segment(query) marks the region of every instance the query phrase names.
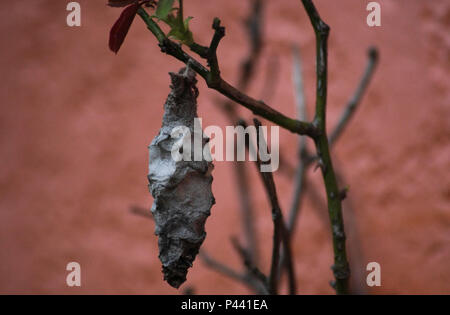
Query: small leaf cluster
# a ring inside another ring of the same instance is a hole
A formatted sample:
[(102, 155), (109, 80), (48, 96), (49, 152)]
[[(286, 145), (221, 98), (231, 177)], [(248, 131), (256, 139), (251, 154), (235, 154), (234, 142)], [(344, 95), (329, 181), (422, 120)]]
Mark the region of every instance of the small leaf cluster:
[(184, 44), (189, 45), (193, 44), (193, 37), (192, 33), (189, 29), (189, 21), (193, 18), (191, 17), (183, 18), (182, 1), (183, 0), (179, 0), (179, 8), (173, 8), (174, 0), (160, 0), (157, 7), (154, 15), (157, 19), (162, 21), (171, 27), (167, 37), (171, 37), (179, 41)]

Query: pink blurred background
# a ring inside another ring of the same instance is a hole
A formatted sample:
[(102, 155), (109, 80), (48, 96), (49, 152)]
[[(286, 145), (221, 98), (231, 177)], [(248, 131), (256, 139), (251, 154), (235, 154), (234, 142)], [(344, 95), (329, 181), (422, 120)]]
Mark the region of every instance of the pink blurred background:
[[(0, 30), (3, 43), (0, 60), (3, 83), (0, 87), (0, 153), (2, 164), (0, 175), (0, 293), (50, 293), (177, 294), (190, 287), (198, 294), (245, 294), (250, 292), (246, 287), (207, 268), (200, 260), (196, 260), (185, 285), (178, 292), (163, 281), (152, 221), (129, 213), (130, 206), (150, 207), (152, 198), (147, 189), (147, 146), (160, 127), (164, 101), (169, 91), (169, 71), (177, 71), (182, 65), (173, 58), (162, 53), (140, 18), (136, 18), (122, 49), (116, 56), (107, 49), (108, 32), (121, 10), (105, 7), (105, 1), (79, 1), (82, 9), (82, 27), (66, 26), (66, 1), (11, 1), (0, 10)], [(376, 45), (380, 51), (379, 67), (359, 109), (333, 152), (337, 167), (350, 187), (349, 198), (344, 205), (348, 232), (355, 277), (360, 277), (360, 293), (450, 293), (450, 106), (449, 72), (450, 32), (450, 2), (443, 0), (381, 0), (382, 27), (369, 28), (366, 23), (366, 1), (342, 0), (315, 0), (322, 18), (331, 26), (329, 57), (329, 128), (333, 127), (365, 68), (367, 46)], [(265, 46), (249, 94), (261, 98), (266, 77), (276, 75), (266, 70), (272, 59), (277, 58), (279, 66), (268, 104), (290, 116), (296, 115), (291, 75), (292, 61), (291, 44), (299, 45), (302, 55), (308, 112), (313, 110), (315, 79), (315, 54), (314, 33), (299, 0), (267, 1), (264, 15)], [(299, 292), (310, 294), (332, 294), (331, 279), (332, 250), (327, 219), (307, 193), (293, 242)], [(223, 78), (236, 83), (241, 59), (247, 54), (248, 44), (242, 22), (250, 8), (250, 1), (223, 1), (185, 0), (186, 15), (195, 16), (190, 25), (197, 41), (207, 45), (212, 35), (210, 26), (214, 16), (220, 17), (228, 32), (218, 48)], [(217, 202), (206, 225), (207, 237), (203, 247), (215, 258), (237, 269), (243, 268), (229, 241), (231, 236), (241, 235), (241, 220), (232, 162), (215, 162), (213, 189)], [(255, 209), (261, 255), (260, 266), (266, 273), (269, 267), (272, 232), (270, 209), (254, 166), (249, 164), (248, 169), (252, 179), (251, 198)], [(229, 122), (216, 104), (222, 98), (200, 80), (199, 113), (205, 125), (226, 126)], [(275, 178), (282, 208), (288, 210), (293, 188), (292, 179), (276, 171)], [(281, 151), (292, 166), (296, 163), (296, 136), (282, 129), (280, 136)], [(374, 289), (365, 286), (366, 264), (372, 260), (381, 264), (382, 286)], [(66, 263), (76, 261), (81, 264), (82, 285), (79, 289), (66, 287)], [(321, 195), (323, 187), (319, 172), (309, 171), (308, 179)], [(239, 109), (243, 117), (253, 117), (246, 109)]]

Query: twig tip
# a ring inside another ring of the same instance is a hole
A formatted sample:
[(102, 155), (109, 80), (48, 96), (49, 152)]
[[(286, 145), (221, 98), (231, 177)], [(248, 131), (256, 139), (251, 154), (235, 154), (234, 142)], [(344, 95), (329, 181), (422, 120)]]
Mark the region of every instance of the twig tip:
[(377, 47), (375, 46), (370, 46), (368, 50), (368, 54), (369, 58), (374, 59), (372, 60), (377, 60), (379, 56), (379, 52)]

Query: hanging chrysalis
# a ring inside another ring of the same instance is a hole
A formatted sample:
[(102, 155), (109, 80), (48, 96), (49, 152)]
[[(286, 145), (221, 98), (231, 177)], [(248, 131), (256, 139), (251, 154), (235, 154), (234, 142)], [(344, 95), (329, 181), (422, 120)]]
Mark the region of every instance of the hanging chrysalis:
[[(171, 91), (164, 106), (165, 110), (161, 129), (149, 147), (149, 189), (154, 198), (154, 202), (151, 210), (156, 224), (155, 233), (158, 237), (159, 252), (164, 278), (171, 286), (178, 288), (186, 279), (187, 270), (191, 267), (193, 262), (206, 235), (205, 228), (205, 222), (215, 201), (211, 190), (213, 165), (209, 156), (198, 158), (198, 150), (193, 152), (183, 152), (183, 147), (179, 145), (187, 140), (191, 141), (196, 136), (195, 131), (199, 129), (194, 127), (194, 120), (197, 116), (197, 105), (196, 101), (198, 94), (196, 83), (195, 73), (188, 68), (183, 68), (177, 73), (169, 73), (171, 78)], [(202, 148), (205, 143), (209, 153), (208, 139), (203, 134), (200, 127), (200, 140)], [(183, 158), (174, 159), (174, 152)], [(194, 160), (194, 152), (197, 156)]]

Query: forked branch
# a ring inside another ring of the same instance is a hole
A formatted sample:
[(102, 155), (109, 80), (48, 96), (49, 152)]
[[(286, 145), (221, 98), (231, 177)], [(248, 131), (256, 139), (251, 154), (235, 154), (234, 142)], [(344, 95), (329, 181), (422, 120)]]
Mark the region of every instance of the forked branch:
[[(240, 104), (250, 110), (256, 115), (260, 116), (292, 132), (304, 135), (314, 136), (316, 133), (316, 129), (312, 123), (300, 121), (288, 117), (267, 105), (262, 101), (257, 100), (247, 95), (228, 83), (220, 76), (220, 72), (215, 64), (215, 60), (210, 56), (215, 54), (216, 49), (222, 33), (219, 20), (215, 19), (213, 26), (218, 26), (215, 30), (215, 34), (209, 48), (205, 49), (205, 47), (195, 43), (190, 45), (191, 50), (198, 54), (202, 58), (206, 58), (210, 64), (211, 71), (206, 68), (200, 63), (182, 49), (181, 45), (174, 42), (167, 37), (158, 25), (148, 14), (143, 8), (139, 8), (137, 13), (146, 24), (148, 29), (154, 34), (158, 41), (162, 51), (189, 65), (197, 73), (202, 76), (209, 87), (217, 91), (235, 102)], [(214, 54), (209, 53), (214, 50)]]

